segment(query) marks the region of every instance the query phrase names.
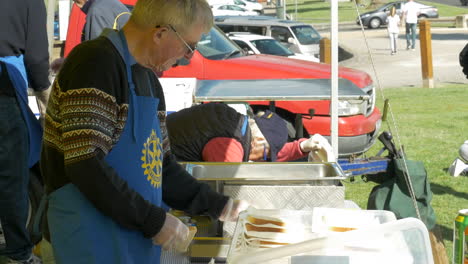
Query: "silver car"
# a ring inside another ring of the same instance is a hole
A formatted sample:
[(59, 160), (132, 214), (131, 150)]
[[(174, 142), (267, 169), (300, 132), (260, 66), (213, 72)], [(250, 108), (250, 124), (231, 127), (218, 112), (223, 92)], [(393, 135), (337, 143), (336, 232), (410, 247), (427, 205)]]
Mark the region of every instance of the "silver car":
[[(359, 26), (361, 19), (364, 26), (373, 29), (378, 28), (382, 25), (386, 24), (387, 17), (392, 7), (395, 7), (398, 15), (402, 16), (402, 8), (407, 1), (398, 1), (394, 2), (390, 2), (375, 10), (361, 14), (360, 17), (357, 17), (356, 22)], [(439, 18), (438, 10), (436, 7), (425, 5), (417, 2), (413, 2), (419, 7), (419, 14), (418, 19), (433, 18)]]

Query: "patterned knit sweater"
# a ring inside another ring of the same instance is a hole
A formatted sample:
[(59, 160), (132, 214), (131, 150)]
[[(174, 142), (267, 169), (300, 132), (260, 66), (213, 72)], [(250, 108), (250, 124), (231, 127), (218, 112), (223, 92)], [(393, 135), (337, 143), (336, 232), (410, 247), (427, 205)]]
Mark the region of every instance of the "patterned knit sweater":
[[(50, 193), (69, 183), (74, 184), (101, 213), (110, 217), (125, 228), (141, 231), (145, 237), (151, 237), (158, 233), (165, 220), (165, 210), (150, 203), (130, 188), (127, 184), (105, 160), (106, 156), (118, 142), (126, 122), (129, 98), (125, 65), (118, 52), (106, 37), (84, 42), (70, 53), (54, 83), (47, 111), (41, 161), (41, 169), (46, 185), (46, 192)], [(165, 104), (161, 86), (154, 73), (138, 64), (134, 64), (132, 70), (137, 95), (159, 97), (158, 115), (164, 140), (163, 181), (163, 201), (172, 208), (186, 211), (193, 214), (207, 213), (215, 218), (219, 216), (228, 198), (213, 191), (206, 185), (198, 182), (177, 163), (169, 150), (165, 125)]]

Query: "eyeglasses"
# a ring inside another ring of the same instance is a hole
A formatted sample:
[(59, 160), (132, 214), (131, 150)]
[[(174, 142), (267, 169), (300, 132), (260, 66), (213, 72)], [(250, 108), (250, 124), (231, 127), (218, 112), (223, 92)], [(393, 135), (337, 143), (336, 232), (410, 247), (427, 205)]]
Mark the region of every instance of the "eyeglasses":
[(177, 35), (180, 40), (184, 43), (188, 50), (189, 51), (187, 55), (192, 55), (195, 51), (197, 47), (196, 44), (192, 46), (189, 45), (181, 36), (174, 28), (172, 25), (168, 24), (168, 27)]

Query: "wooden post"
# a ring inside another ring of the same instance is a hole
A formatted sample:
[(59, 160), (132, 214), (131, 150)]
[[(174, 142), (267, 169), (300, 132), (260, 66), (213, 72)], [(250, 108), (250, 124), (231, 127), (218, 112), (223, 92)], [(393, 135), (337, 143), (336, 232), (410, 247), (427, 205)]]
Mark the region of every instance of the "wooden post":
[(423, 83), (423, 87), (428, 88), (434, 88), (433, 72), (432, 51), (431, 41), (430, 22), (427, 20), (422, 20), (419, 22), (420, 34), (420, 39), (421, 59), (422, 73)]
[(320, 41), (320, 62), (328, 64), (331, 64), (331, 43), (330, 39), (326, 38), (322, 38)]
[(437, 224), (432, 230), (429, 230), (429, 234), (432, 251), (434, 262), (434, 264), (448, 264), (451, 262), (449, 262), (444, 243), (443, 244), (443, 239), (440, 228)]

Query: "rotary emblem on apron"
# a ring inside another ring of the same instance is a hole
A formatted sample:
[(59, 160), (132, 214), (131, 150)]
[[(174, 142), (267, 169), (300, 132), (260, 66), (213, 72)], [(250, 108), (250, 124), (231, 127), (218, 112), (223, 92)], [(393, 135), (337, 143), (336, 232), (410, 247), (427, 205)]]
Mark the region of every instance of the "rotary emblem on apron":
[(147, 139), (142, 151), (143, 155), (141, 158), (142, 162), (143, 162), (141, 167), (145, 170), (143, 175), (146, 175), (147, 179), (155, 188), (159, 188), (161, 185), (162, 163), (162, 145), (160, 139), (156, 134), (155, 130), (152, 130), (150, 135)]

